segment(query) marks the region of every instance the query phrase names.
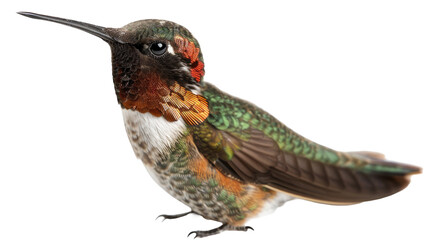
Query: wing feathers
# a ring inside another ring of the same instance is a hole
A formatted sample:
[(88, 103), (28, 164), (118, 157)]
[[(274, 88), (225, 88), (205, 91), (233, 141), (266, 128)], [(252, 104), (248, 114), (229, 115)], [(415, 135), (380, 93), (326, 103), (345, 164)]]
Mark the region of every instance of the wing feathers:
[(230, 96), (222, 92), (210, 84), (206, 84), (202, 89), (202, 94), (207, 100), (210, 114), (206, 121), (198, 125), (192, 126), (199, 151), (221, 171), (243, 181), (259, 184), (309, 200), (333, 204), (348, 204), (375, 199), (387, 196), (399, 191), (407, 186), (409, 182), (409, 175), (418, 173), (422, 170), (417, 167), (385, 161), (383, 154), (368, 152), (339, 153), (324, 147), (304, 138), (285, 126), (266, 112), (250, 103)]
[[(255, 130), (251, 130), (250, 137), (244, 141), (229, 135), (226, 137), (233, 138), (233, 142), (239, 142), (239, 147), (235, 149), (234, 154), (231, 160), (221, 160), (223, 165), (227, 166), (233, 170), (242, 180), (265, 185), (271, 188), (286, 192), (292, 195), (318, 202), (322, 202), (332, 204), (353, 204), (358, 202), (376, 199), (390, 195), (406, 187), (409, 182), (408, 178), (392, 174), (370, 173), (336, 165), (323, 163), (280, 150), (275, 141), (265, 136), (262, 132)], [(349, 154), (348, 158), (357, 157), (367, 157), (368, 161), (389, 165), (393, 164), (391, 162), (375, 159), (381, 154), (355, 152)]]

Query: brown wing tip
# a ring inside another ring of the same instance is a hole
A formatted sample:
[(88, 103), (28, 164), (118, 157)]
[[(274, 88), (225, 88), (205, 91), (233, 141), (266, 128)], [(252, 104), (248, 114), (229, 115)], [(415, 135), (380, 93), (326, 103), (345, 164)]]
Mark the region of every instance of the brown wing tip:
[(390, 163), (397, 166), (403, 170), (401, 174), (401, 175), (408, 176), (414, 175), (417, 174), (421, 174), (422, 172), (422, 168), (414, 165), (402, 163), (388, 162)]
[(409, 175), (410, 177), (410, 175), (421, 174), (423, 171), (424, 170), (420, 167), (409, 165), (408, 166), (410, 171), (405, 175)]

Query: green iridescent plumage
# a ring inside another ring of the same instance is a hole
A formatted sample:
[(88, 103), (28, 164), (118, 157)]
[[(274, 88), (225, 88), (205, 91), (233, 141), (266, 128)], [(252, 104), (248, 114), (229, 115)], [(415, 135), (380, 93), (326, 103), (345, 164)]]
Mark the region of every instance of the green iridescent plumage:
[[(212, 151), (226, 155), (225, 159), (232, 159), (234, 149), (238, 149), (238, 146), (222, 145), (221, 136), (217, 136), (217, 141), (212, 141), (210, 129), (206, 124), (210, 124), (217, 129), (228, 133), (245, 141), (249, 138), (249, 129), (257, 129), (276, 142), (278, 146), (282, 151), (312, 160), (327, 164), (350, 168), (366, 172), (389, 172), (399, 174), (406, 174), (414, 170), (413, 168), (407, 168), (402, 165), (385, 165), (384, 162), (378, 164), (365, 156), (340, 152), (336, 151), (313, 142), (303, 137), (296, 133), (269, 114), (251, 103), (231, 96), (221, 91), (209, 83), (206, 83), (202, 93), (209, 103), (210, 114), (205, 124), (195, 127), (200, 136), (196, 136), (201, 139), (200, 146), (207, 148), (210, 147)], [(202, 146), (207, 143), (211, 146)], [(207, 151), (208, 156), (213, 154)], [(206, 141), (203, 140), (204, 136)]]

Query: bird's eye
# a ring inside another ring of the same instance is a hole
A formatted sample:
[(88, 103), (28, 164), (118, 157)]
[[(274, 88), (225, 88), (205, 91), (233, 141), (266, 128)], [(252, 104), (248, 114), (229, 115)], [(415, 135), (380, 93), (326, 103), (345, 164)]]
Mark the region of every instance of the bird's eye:
[(167, 45), (165, 43), (159, 42), (155, 42), (150, 45), (150, 51), (156, 56), (160, 56), (164, 54), (167, 50)]

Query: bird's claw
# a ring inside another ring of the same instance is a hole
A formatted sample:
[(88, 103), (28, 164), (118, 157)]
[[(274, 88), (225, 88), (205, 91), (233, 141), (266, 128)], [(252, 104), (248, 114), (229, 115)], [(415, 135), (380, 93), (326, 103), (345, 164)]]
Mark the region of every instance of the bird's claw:
[(226, 224), (224, 224), (220, 226), (220, 227), (205, 231), (193, 231), (189, 233), (187, 237), (188, 237), (193, 234), (195, 234), (194, 240), (196, 238), (201, 238), (213, 235), (218, 234), (223, 231), (243, 231), (245, 232), (250, 229), (250, 230), (254, 231), (254, 229), (252, 227), (248, 226), (233, 226)]
[(188, 211), (190, 212), (186, 212), (181, 214), (169, 215), (165, 214), (159, 215), (156, 219), (156, 220), (161, 217), (163, 218), (162, 222), (166, 219), (175, 219), (186, 216), (187, 215), (191, 213), (196, 213), (192, 211)]

